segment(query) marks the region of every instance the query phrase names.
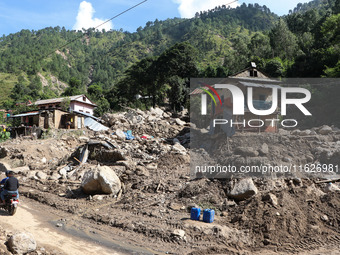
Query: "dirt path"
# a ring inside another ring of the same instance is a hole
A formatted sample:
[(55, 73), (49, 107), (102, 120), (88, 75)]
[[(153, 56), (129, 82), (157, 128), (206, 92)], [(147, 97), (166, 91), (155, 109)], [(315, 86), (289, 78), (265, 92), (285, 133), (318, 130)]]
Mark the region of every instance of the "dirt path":
[(26, 231), (32, 233), (39, 245), (50, 249), (59, 254), (67, 254), (82, 255), (91, 254), (114, 255), (125, 254), (95, 244), (83, 239), (72, 236), (62, 231), (60, 231), (50, 223), (57, 216), (40, 209), (37, 207), (31, 206), (26, 199), (22, 199), (16, 214), (14, 216), (10, 216), (4, 211), (0, 211), (0, 224), (4, 227), (13, 232)]

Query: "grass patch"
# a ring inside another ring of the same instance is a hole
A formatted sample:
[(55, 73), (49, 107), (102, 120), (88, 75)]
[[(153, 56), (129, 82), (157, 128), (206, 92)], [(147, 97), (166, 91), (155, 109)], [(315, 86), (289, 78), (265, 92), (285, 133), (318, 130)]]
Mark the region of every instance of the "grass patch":
[(16, 75), (7, 73), (0, 73), (0, 87), (1, 91), (0, 96), (0, 105), (5, 101), (9, 99), (10, 99), (11, 90), (13, 89), (14, 85), (18, 82), (18, 78)]

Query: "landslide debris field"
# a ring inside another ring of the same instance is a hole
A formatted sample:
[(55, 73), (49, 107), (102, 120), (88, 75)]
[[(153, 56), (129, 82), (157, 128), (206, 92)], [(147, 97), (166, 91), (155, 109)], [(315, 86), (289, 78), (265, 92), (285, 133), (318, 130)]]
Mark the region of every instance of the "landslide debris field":
[[(157, 108), (147, 112), (135, 111), (118, 114), (106, 114), (103, 118), (104, 123), (112, 128), (106, 132), (50, 130), (45, 139), (37, 140), (27, 137), (0, 143), (0, 170), (14, 169), (21, 183), (20, 194), (26, 199), (33, 199), (44, 205), (68, 215), (62, 224), (74, 224), (78, 219), (82, 225), (95, 224), (98, 229), (138, 247), (146, 247), (155, 254), (292, 254), (339, 254), (340, 240), (340, 185), (331, 173), (326, 176), (298, 176), (293, 174), (284, 178), (263, 178), (219, 179), (211, 180), (204, 178), (190, 179), (190, 126), (185, 115), (176, 116)], [(228, 146), (222, 138), (219, 146), (219, 159), (227, 163), (238, 164), (261, 161), (273, 164), (340, 163), (340, 131), (334, 127), (323, 126), (307, 130), (281, 131), (275, 134), (263, 133), (238, 133), (230, 139)], [(195, 206), (216, 210), (215, 220), (212, 224), (190, 220), (190, 209)], [(126, 140), (126, 130), (132, 130), (133, 140)], [(1, 237), (0, 249), (5, 250), (6, 237)], [(29, 254), (49, 254), (48, 249), (43, 252)]]

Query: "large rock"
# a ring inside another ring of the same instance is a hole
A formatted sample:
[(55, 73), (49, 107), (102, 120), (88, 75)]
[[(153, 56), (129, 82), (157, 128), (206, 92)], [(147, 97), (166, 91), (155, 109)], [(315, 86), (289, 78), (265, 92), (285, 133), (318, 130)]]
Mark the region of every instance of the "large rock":
[(161, 109), (157, 107), (155, 108), (151, 108), (150, 111), (152, 115), (155, 115), (161, 117), (163, 114), (165, 112)]
[(10, 166), (6, 163), (4, 162), (0, 162), (0, 172), (6, 172), (7, 170), (11, 170)]
[(241, 200), (245, 200), (257, 194), (258, 192), (257, 188), (256, 187), (251, 178), (246, 178), (248, 179), (243, 179), (236, 183), (232, 190), (231, 191), (228, 195), (230, 197), (240, 201)]
[(98, 166), (90, 169), (85, 173), (83, 177), (81, 186), (83, 191), (87, 194), (110, 194), (117, 195), (121, 188), (121, 183), (118, 177), (114, 171), (110, 167), (106, 166)]
[(36, 173), (36, 176), (41, 180), (46, 180), (47, 178), (47, 174), (41, 171), (40, 171)]
[(115, 133), (115, 134), (119, 139), (124, 140), (126, 139), (126, 135), (125, 134), (121, 129), (117, 129)]
[(178, 118), (175, 119), (175, 120), (178, 125), (183, 126), (187, 123), (183, 121)]
[(255, 157), (259, 155), (259, 153), (257, 151), (250, 147), (239, 147), (237, 148), (236, 148), (234, 152), (236, 155), (240, 155), (246, 157)]
[(10, 251), (15, 254), (25, 254), (29, 252), (32, 252), (36, 250), (36, 242), (32, 234), (27, 232), (23, 232), (15, 234), (9, 238), (8, 242), (8, 246)]
[(318, 131), (318, 133), (322, 135), (326, 135), (332, 132), (333, 131), (332, 128), (326, 125), (322, 126)]
[(0, 146), (0, 158), (4, 158), (8, 155), (8, 151), (7, 148), (3, 147)]
[(187, 153), (186, 149), (179, 143), (175, 143), (172, 147), (172, 152), (176, 153), (174, 154), (179, 154), (186, 155)]

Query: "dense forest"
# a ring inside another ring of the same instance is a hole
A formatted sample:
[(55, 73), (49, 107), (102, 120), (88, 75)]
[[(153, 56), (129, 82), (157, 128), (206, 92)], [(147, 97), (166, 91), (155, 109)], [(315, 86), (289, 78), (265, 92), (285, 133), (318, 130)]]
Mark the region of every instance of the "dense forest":
[[(120, 30), (98, 31), (92, 29), (80, 31), (71, 31), (58, 27), (51, 27), (36, 31), (24, 30), (0, 38), (0, 82), (2, 90), (0, 97), (0, 108), (15, 108), (19, 102), (85, 93), (98, 104), (97, 115), (106, 111), (119, 109), (123, 106), (143, 107), (168, 102), (175, 110), (186, 104), (188, 92), (189, 77), (225, 77), (245, 68), (250, 61), (255, 61), (260, 69), (272, 77), (340, 77), (340, 0), (315, 0), (305, 4), (299, 4), (285, 16), (280, 17), (270, 11), (267, 7), (256, 4), (242, 5), (232, 10), (224, 5), (208, 11), (197, 13), (193, 19), (183, 19), (177, 18), (150, 22), (133, 33)], [(136, 94), (150, 98), (150, 100), (135, 101)]]

